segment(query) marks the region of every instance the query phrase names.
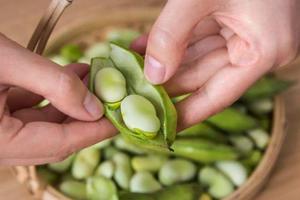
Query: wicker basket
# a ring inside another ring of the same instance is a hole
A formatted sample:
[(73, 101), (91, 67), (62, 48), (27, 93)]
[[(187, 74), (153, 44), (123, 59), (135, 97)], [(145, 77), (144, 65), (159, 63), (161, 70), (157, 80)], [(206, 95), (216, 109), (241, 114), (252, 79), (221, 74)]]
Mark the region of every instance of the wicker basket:
[[(112, 27), (134, 27), (144, 31), (149, 29), (149, 28), (159, 13), (159, 9), (131, 9), (129, 10), (121, 10), (111, 11), (109, 16), (99, 14), (99, 17), (91, 19), (87, 19), (85, 23), (77, 25), (73, 27), (69, 27), (59, 34), (59, 36), (53, 39), (46, 51), (47, 54), (57, 51), (63, 44), (72, 43), (78, 43), (84, 46), (102, 38), (104, 31)], [(284, 141), (286, 131), (285, 110), (281, 96), (275, 99), (275, 106), (273, 116), (272, 135), (271, 140), (262, 160), (247, 182), (227, 198), (225, 200), (239, 200), (254, 199), (256, 194), (260, 191), (266, 182), (278, 157), (282, 145)], [(38, 199), (51, 200), (59, 200), (57, 199), (70, 200), (51, 186), (44, 184), (37, 176), (35, 167), (31, 166), (32, 167), (16, 167), (12, 169), (20, 182), (26, 185), (31, 193)]]

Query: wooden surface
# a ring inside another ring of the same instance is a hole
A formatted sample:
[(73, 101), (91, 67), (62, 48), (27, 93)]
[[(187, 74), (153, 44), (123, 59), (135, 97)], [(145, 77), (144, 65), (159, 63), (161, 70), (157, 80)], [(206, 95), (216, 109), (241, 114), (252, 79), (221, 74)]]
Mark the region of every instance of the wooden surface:
[[(284, 94), (287, 111), (287, 116), (289, 129), (285, 143), (280, 157), (276, 165), (270, 180), (256, 200), (296, 200), (300, 199), (300, 152), (298, 149), (300, 145), (300, 106), (299, 102), (300, 96), (300, 86), (297, 84)], [(23, 45), (28, 41), (33, 30), (44, 10), (49, 2), (48, 0), (0, 0), (0, 31), (16, 41)], [(75, 0), (72, 6), (68, 9), (59, 23), (56, 30), (62, 30), (65, 24), (72, 24), (79, 20), (97, 15), (98, 12), (103, 12), (109, 15), (109, 11), (115, 7), (121, 6), (125, 9), (129, 9), (134, 6), (153, 6), (161, 4), (165, 1), (153, 0), (147, 0), (143, 1), (137, 0)], [(18, 184), (8, 168), (0, 167), (0, 199), (11, 200), (32, 200), (32, 198), (23, 186)], [(282, 77), (300, 82), (300, 72), (299, 61), (280, 71), (280, 76)]]

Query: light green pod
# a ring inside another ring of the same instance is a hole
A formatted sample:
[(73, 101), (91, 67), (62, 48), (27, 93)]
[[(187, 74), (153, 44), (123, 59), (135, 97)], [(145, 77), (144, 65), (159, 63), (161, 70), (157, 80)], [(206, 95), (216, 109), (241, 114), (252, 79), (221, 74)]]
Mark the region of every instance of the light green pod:
[(87, 179), (87, 195), (88, 199), (95, 200), (118, 200), (117, 189), (113, 181), (105, 177), (99, 176), (94, 176), (96, 177), (91, 177)]
[(264, 149), (266, 148), (269, 142), (270, 138), (269, 134), (264, 130), (262, 129), (255, 129), (248, 131), (249, 136), (253, 139), (255, 143), (258, 148), (263, 150)]
[(138, 172), (132, 176), (130, 183), (130, 190), (131, 192), (142, 193), (152, 193), (157, 191), (161, 189), (162, 188), (161, 184), (157, 181), (151, 173), (147, 172)]
[(244, 154), (248, 154), (250, 152), (254, 149), (254, 145), (251, 139), (246, 136), (240, 135), (234, 135), (229, 137), (230, 142), (242, 153)]
[(72, 167), (72, 171), (71, 171), (74, 178), (78, 179), (82, 179), (87, 178), (92, 175), (100, 160), (100, 150), (96, 148), (90, 147), (80, 151), (75, 158)]
[(114, 155), (112, 159), (115, 164), (115, 166), (114, 179), (119, 186), (123, 189), (127, 190), (129, 189), (130, 181), (131, 178), (133, 173), (130, 163), (130, 159), (129, 156), (123, 153), (118, 153)]
[(99, 43), (95, 43), (85, 50), (87, 51), (84, 52), (84, 56), (87, 58), (91, 59), (95, 57), (99, 57), (108, 58), (110, 53), (110, 47), (108, 43), (104, 42), (97, 42)]
[(175, 159), (173, 160), (167, 161), (161, 168), (159, 172), (159, 179), (162, 184), (168, 186), (173, 184), (191, 180), (196, 174), (196, 169), (197, 171), (195, 164), (187, 160), (183, 159)]
[(113, 146), (107, 146), (109, 147), (105, 147), (103, 150), (103, 153), (104, 159), (108, 160), (112, 159), (112, 157), (116, 154), (122, 152), (115, 147)]
[(83, 182), (71, 180), (69, 181), (63, 181), (59, 186), (59, 190), (64, 194), (70, 197), (75, 199), (82, 200), (87, 198), (86, 189), (86, 184)]
[(220, 161), (216, 163), (216, 167), (228, 177), (235, 185), (235, 186), (239, 186), (238, 187), (245, 183), (247, 179), (247, 170), (242, 164), (237, 161)]
[(230, 180), (217, 170), (215, 168), (209, 167), (205, 167), (200, 170), (198, 175), (198, 179), (201, 184), (205, 186), (208, 186), (208, 191), (211, 196), (218, 199), (221, 199), (229, 195), (233, 192), (234, 192), (234, 186)]
[(107, 160), (103, 162), (98, 166), (98, 167), (95, 173), (95, 175), (103, 176), (104, 177), (108, 178), (112, 178), (115, 170), (115, 165), (112, 160)]
[(139, 172), (140, 171), (144, 171), (155, 172), (159, 171), (159, 170), (167, 160), (167, 157), (163, 155), (153, 154), (152, 155), (142, 156), (137, 156), (132, 158), (131, 163), (134, 170)]
[(95, 84), (94, 86), (96, 95), (102, 100), (106, 102), (113, 103), (121, 101), (126, 95), (127, 94), (126, 87), (126, 81), (124, 77), (121, 72), (114, 68), (110, 67), (106, 67), (98, 71), (95, 77)]
[(52, 55), (49, 59), (55, 63), (59, 65), (63, 66), (67, 65), (71, 63), (69, 60), (64, 57), (60, 55), (54, 55), (53, 57)]
[(75, 156), (75, 154), (70, 155), (69, 157), (64, 160), (63, 161), (54, 163), (48, 164), (48, 167), (52, 170), (56, 172), (62, 173), (66, 171), (70, 168)]
[(115, 146), (120, 149), (134, 154), (144, 154), (145, 152), (146, 151), (142, 148), (138, 146), (127, 140), (120, 135), (119, 137), (118, 135), (114, 141)]
[(151, 102), (144, 97), (143, 97), (139, 95), (130, 95), (128, 96), (122, 100), (121, 105), (121, 112), (124, 122), (129, 129), (135, 132), (139, 133), (143, 133), (145, 137), (151, 138), (155, 137), (160, 128), (160, 121), (156, 114), (156, 112), (155, 108)]

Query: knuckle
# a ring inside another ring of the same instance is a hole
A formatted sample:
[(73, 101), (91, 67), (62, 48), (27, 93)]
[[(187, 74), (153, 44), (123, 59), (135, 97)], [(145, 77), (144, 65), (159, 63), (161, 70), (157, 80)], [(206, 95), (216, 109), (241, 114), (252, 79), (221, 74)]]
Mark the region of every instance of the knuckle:
[(70, 72), (66, 70), (65, 70), (60, 74), (59, 79), (58, 90), (57, 95), (62, 95), (64, 96), (69, 94), (73, 91), (77, 84), (77, 80), (73, 72)]

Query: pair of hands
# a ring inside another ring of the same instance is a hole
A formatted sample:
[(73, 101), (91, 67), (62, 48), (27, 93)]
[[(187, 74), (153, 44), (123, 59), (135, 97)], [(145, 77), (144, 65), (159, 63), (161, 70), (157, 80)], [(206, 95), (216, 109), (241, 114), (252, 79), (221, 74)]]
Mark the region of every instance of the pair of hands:
[[(176, 105), (179, 116), (179, 129), (187, 127), (204, 119), (228, 106), (241, 96), (244, 91), (263, 75), (277, 66), (285, 65), (294, 59), (298, 53), (299, 39), (299, 26), (297, 22), (300, 18), (298, 11), (300, 1), (294, 0), (244, 0), (186, 0), (169, 0), (153, 27), (149, 35), (140, 37), (132, 44), (132, 48), (142, 53), (146, 51), (145, 68), (145, 77), (154, 84), (163, 84), (171, 96), (192, 93), (190, 97)], [(88, 72), (88, 66), (81, 64), (72, 64), (64, 68), (28, 51), (0, 34), (0, 164), (18, 165), (31, 164), (40, 164), (50, 162), (60, 161), (73, 152), (112, 136), (117, 132), (107, 119), (101, 118), (103, 114), (103, 108), (101, 103), (94, 95), (89, 92), (80, 79), (85, 79)], [(50, 100), (51, 104), (41, 109), (31, 108), (44, 98)]]

